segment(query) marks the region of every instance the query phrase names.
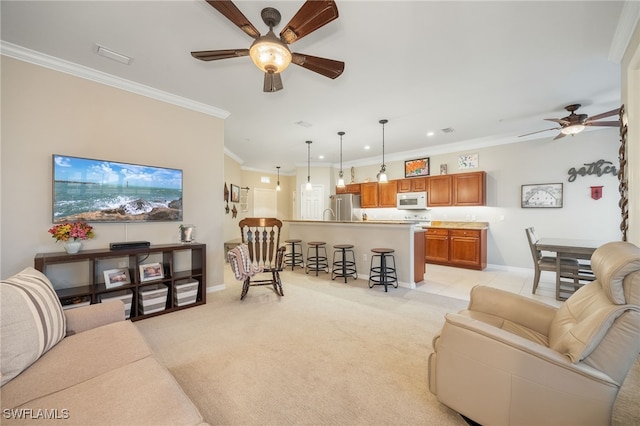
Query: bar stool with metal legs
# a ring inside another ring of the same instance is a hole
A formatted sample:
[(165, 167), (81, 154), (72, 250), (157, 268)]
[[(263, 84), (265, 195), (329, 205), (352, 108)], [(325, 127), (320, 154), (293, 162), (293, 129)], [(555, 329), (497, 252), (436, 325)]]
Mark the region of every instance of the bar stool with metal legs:
[[(357, 275), (355, 255), (353, 248), (354, 246), (350, 244), (340, 244), (332, 246), (334, 247), (332, 266), (332, 281), (339, 277), (344, 278), (344, 282), (347, 283), (347, 278), (350, 277), (357, 279)], [(347, 258), (348, 254), (350, 258)], [(335, 258), (341, 256), (337, 259)]]
[(304, 267), (303, 251), (300, 239), (289, 239), (284, 241), (288, 246), (289, 251), (284, 255), (284, 262), (285, 266), (291, 266), (291, 270), (294, 270), (295, 266)]
[[(388, 285), (393, 285), (396, 289), (398, 286), (394, 253), (394, 249), (386, 248), (374, 248), (370, 251), (374, 253), (372, 256), (369, 277), (369, 287), (371, 288), (375, 285), (384, 285), (385, 291), (386, 293)], [(378, 266), (374, 266), (375, 259), (379, 259)]]
[(326, 242), (320, 241), (313, 241), (308, 243), (307, 260), (305, 269), (305, 273), (309, 274), (309, 271), (315, 271), (317, 277), (319, 271), (329, 273), (328, 259), (325, 244), (326, 246)]

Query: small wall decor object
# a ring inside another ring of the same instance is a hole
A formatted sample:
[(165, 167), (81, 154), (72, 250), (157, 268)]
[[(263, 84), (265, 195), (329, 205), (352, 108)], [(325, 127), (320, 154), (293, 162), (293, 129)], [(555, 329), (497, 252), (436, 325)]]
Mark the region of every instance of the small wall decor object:
[(522, 185), (521, 190), (521, 208), (561, 208), (563, 203), (563, 183), (549, 183), (547, 184), (534, 184)]
[(229, 191), (226, 183), (225, 181), (224, 188), (224, 201), (227, 202), (229, 201)]
[(603, 194), (603, 186), (591, 186), (591, 198), (595, 200), (600, 200)]
[(236, 218), (237, 216), (237, 209), (235, 204), (234, 203), (232, 210), (232, 218)]
[(240, 200), (240, 187), (236, 185), (232, 184), (231, 185), (231, 199), (230, 201), (234, 203), (238, 203)]
[(117, 287), (131, 283), (129, 272), (128, 268), (120, 268), (118, 269), (104, 270), (105, 286), (107, 289)]
[(228, 203), (226, 203), (225, 208), (225, 214), (229, 214), (230, 210), (229, 205), (228, 207)]
[(429, 158), (418, 159), (405, 161), (405, 178), (413, 177), (426, 176), (430, 175), (430, 162)]
[(466, 154), (458, 156), (458, 169), (468, 169), (477, 168), (479, 163), (478, 154), (474, 153), (475, 154)]
[(149, 264), (144, 264), (139, 266), (140, 278), (140, 282), (144, 282), (158, 280), (164, 278), (164, 273), (163, 268), (161, 263), (151, 263)]
[(447, 164), (441, 164), (440, 167), (440, 175), (446, 175), (447, 173)]

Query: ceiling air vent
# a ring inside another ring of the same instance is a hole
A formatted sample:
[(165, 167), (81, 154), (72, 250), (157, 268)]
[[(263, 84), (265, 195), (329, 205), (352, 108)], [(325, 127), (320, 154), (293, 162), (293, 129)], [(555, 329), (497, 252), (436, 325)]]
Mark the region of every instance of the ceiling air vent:
[(448, 128), (444, 128), (440, 130), (444, 133), (453, 133), (455, 130), (453, 128), (449, 127)]

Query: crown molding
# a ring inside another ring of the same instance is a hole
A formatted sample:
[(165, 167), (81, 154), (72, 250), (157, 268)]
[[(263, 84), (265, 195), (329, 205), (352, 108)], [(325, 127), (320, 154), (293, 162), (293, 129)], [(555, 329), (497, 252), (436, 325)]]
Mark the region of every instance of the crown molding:
[(610, 47), (608, 59), (618, 64), (621, 63), (635, 29), (640, 21), (640, 2), (636, 0), (634, 1), (627, 0), (624, 3), (612, 42)]
[(9, 57), (71, 75), (133, 93), (153, 99), (223, 119), (227, 118), (230, 114), (228, 111), (166, 92), (128, 80), (68, 61), (48, 55), (4, 41), (0, 39), (0, 54)]

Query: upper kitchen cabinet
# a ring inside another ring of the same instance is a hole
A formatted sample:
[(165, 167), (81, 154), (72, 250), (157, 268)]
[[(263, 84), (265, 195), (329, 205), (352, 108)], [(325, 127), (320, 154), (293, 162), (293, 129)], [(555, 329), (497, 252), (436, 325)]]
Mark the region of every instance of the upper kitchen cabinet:
[(393, 180), (386, 183), (368, 182), (360, 184), (361, 204), (362, 209), (363, 208), (394, 207), (397, 205), (397, 181)]
[(411, 178), (401, 179), (397, 181), (397, 192), (401, 193), (410, 192), (422, 192), (427, 190), (427, 181), (425, 177), (421, 178)]
[(336, 187), (336, 194), (360, 194), (361, 192), (361, 184), (347, 184), (342, 188)]
[(451, 206), (452, 204), (452, 182), (451, 175), (440, 175), (427, 178), (428, 184), (428, 207)]
[(378, 182), (367, 182), (360, 184), (361, 202), (361, 208), (374, 208), (378, 207)]
[(396, 181), (390, 181), (386, 183), (378, 183), (378, 207), (391, 207), (395, 208), (397, 205), (397, 190), (398, 186)]
[(453, 205), (458, 206), (484, 206), (486, 203), (486, 173), (482, 171), (478, 172), (457, 174), (452, 175), (453, 191)]

